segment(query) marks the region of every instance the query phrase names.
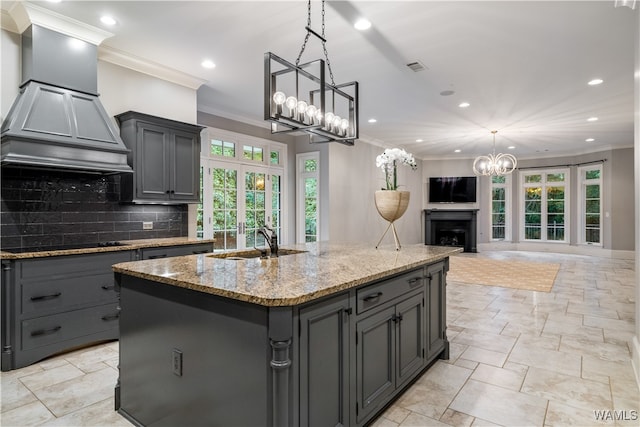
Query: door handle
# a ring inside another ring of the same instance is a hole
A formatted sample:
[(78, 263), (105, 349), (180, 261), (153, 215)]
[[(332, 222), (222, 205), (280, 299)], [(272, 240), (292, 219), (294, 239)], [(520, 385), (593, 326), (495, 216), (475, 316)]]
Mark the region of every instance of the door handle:
[(111, 315), (109, 315), (102, 316), (101, 320), (102, 319), (104, 321), (110, 321), (115, 320), (119, 318), (119, 313)]
[(148, 259), (152, 259), (165, 258), (167, 257), (167, 254), (163, 254), (159, 255), (152, 255), (148, 257)]
[(106, 291), (113, 290), (115, 289), (115, 285), (107, 286), (109, 285), (102, 285), (101, 288)]
[(414, 285), (420, 281), (421, 279), (420, 277), (416, 277), (416, 278), (409, 279), (408, 281), (409, 285)]

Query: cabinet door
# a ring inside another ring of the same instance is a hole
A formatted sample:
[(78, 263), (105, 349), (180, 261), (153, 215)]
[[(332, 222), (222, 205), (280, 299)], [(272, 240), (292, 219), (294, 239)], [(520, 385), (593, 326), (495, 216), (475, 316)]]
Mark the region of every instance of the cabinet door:
[(200, 152), (199, 135), (190, 132), (174, 131), (170, 156), (172, 166), (170, 169), (171, 182), (170, 191), (170, 198), (174, 200), (195, 201), (199, 201), (199, 178)]
[(411, 378), (413, 374), (424, 366), (425, 358), (425, 327), (424, 294), (420, 293), (396, 305), (397, 332), (397, 386), (399, 386), (405, 381)]
[(137, 134), (138, 144), (136, 158), (135, 172), (136, 176), (136, 190), (135, 195), (137, 199), (154, 200), (164, 200), (168, 198), (169, 192), (168, 156), (169, 152), (170, 135), (167, 129), (163, 127), (153, 125), (148, 123), (140, 122), (138, 126)]
[(395, 317), (395, 307), (390, 307), (358, 322), (356, 326), (356, 355), (357, 421), (359, 422), (378, 407), (395, 388)]
[(348, 400), (349, 396), (348, 371), (349, 355), (349, 316), (347, 312), (349, 305), (348, 293), (300, 310), (300, 426), (349, 426)]
[(427, 358), (430, 359), (445, 349), (446, 343), (446, 308), (445, 273), (444, 262), (440, 262), (427, 267), (427, 301), (429, 317), (427, 320), (428, 327), (427, 332)]

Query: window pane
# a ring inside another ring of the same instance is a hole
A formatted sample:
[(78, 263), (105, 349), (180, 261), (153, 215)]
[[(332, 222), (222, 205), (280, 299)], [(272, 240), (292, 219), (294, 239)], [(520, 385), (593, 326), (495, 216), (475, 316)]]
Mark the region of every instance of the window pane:
[(279, 163), (279, 152), (277, 151), (271, 151), (270, 154), (270, 163), (273, 164), (278, 165)]
[(492, 193), (492, 199), (495, 200), (505, 200), (506, 195), (505, 197), (506, 192), (505, 188), (501, 188), (497, 187), (499, 188), (493, 188)]
[(311, 172), (316, 171), (317, 167), (317, 161), (314, 159), (310, 159), (312, 160), (305, 160), (304, 169), (305, 172)]
[(542, 176), (540, 175), (526, 175), (525, 178), (525, 182), (528, 183), (534, 183), (541, 182), (542, 180)]
[(255, 188), (255, 174), (250, 172), (245, 174), (245, 189), (248, 190), (254, 190)]
[(550, 182), (563, 182), (565, 179), (565, 174), (563, 173), (559, 173), (555, 174), (547, 174), (547, 181)]
[(317, 195), (317, 182), (316, 178), (309, 178), (305, 179), (305, 193), (306, 197), (316, 197)]
[(564, 200), (565, 198), (565, 188), (563, 187), (548, 187), (547, 190), (547, 199), (550, 200)]
[(255, 173), (255, 180), (256, 190), (263, 191), (265, 190), (265, 181), (266, 177), (265, 174), (261, 173), (257, 173), (256, 175)]
[(598, 169), (594, 170), (592, 170), (586, 171), (585, 177), (587, 178), (585, 179), (599, 179), (600, 177), (600, 170)]
[(211, 154), (216, 155), (223, 155), (223, 146), (222, 141), (216, 140), (211, 140), (210, 143), (210, 150)]
[(254, 147), (254, 151), (253, 160), (262, 162), (261, 161), (263, 160), (263, 152), (262, 148), (256, 147)]
[(492, 176), (492, 183), (501, 184), (507, 183), (506, 182), (506, 177), (504, 176)]
[(585, 206), (587, 215), (588, 214), (599, 214), (600, 212), (600, 200), (596, 199), (597, 200), (586, 200)]
[(253, 147), (244, 145), (246, 146), (243, 146), (243, 155), (244, 159), (252, 160), (253, 158)]
[(497, 214), (497, 213), (504, 214), (506, 206), (505, 202), (501, 201), (493, 201), (492, 204), (492, 213)]
[(525, 189), (525, 200), (539, 200), (541, 199), (542, 189), (541, 187), (528, 187), (526, 188)]
[(263, 192), (256, 192), (255, 197), (256, 197), (255, 201), (256, 205), (256, 209), (264, 209), (265, 207), (265, 193)]
[(223, 155), (226, 157), (235, 157), (235, 143), (225, 141), (223, 145)]
[(600, 185), (587, 185), (585, 189), (586, 197), (586, 198), (591, 199), (600, 197)]

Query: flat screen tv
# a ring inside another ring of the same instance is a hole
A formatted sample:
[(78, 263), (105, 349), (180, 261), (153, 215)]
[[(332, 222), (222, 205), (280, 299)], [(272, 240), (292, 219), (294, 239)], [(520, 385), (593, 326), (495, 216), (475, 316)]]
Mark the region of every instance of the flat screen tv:
[(471, 203), (476, 202), (476, 177), (429, 177), (429, 203)]

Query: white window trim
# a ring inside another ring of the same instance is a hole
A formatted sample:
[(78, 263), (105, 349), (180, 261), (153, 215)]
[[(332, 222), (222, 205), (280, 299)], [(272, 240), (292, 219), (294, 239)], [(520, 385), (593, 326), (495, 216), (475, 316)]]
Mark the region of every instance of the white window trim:
[[(258, 167), (268, 175), (277, 175), (281, 176), (281, 207), (280, 220), (282, 233), (278, 237), (280, 243), (287, 244), (289, 240), (287, 199), (294, 196), (289, 192), (287, 181), (287, 145), (281, 143), (217, 128), (207, 127), (201, 131), (201, 146), (200, 165), (204, 167), (204, 180), (206, 184), (209, 162), (234, 164), (240, 167)], [(229, 157), (212, 155), (210, 151), (210, 139), (216, 139), (236, 143), (236, 157)], [(263, 147), (263, 162), (258, 162), (244, 159), (242, 155), (242, 144)], [(193, 230), (193, 235), (197, 235), (197, 203), (189, 206), (191, 220), (189, 226), (190, 236)], [(279, 151), (279, 165), (270, 164), (270, 151)], [(212, 198), (211, 189), (204, 189), (202, 195), (204, 203), (208, 202), (206, 197)], [(204, 236), (209, 236), (207, 223), (208, 219), (204, 217)]]
[[(529, 243), (530, 242), (558, 244), (570, 244), (570, 220), (571, 216), (570, 209), (570, 187), (570, 169), (566, 168), (550, 168), (548, 169), (541, 169), (521, 171), (519, 175), (519, 197), (520, 241)], [(553, 174), (564, 173), (565, 178), (564, 183), (565, 188), (564, 233), (564, 240), (548, 240), (546, 236), (547, 216), (546, 208), (547, 204), (546, 195), (548, 186), (554, 186), (554, 183), (547, 183), (545, 176), (550, 173)], [(525, 201), (523, 191), (526, 187), (534, 187), (539, 186), (543, 187), (543, 193), (541, 199), (541, 239), (525, 239)], [(525, 183), (525, 176), (530, 175), (537, 175), (539, 174), (545, 177), (543, 181), (539, 183)]]
[[(223, 161), (240, 163), (248, 165), (260, 165), (272, 168), (286, 169), (287, 148), (286, 144), (220, 129), (207, 127), (201, 132), (201, 157), (213, 159), (219, 161)], [(235, 143), (235, 157), (220, 156), (211, 154), (210, 147), (210, 139), (215, 139)], [(263, 149), (263, 158), (261, 162), (244, 159), (243, 154), (243, 145), (249, 145), (255, 147), (259, 147)], [(279, 151), (279, 164), (271, 164), (270, 158), (271, 151)]]
[[(579, 186), (579, 206), (580, 206), (578, 223), (579, 223), (580, 230), (578, 234), (579, 244), (590, 246), (603, 246), (603, 192), (603, 168), (601, 164), (599, 165), (582, 166), (578, 168)], [(600, 187), (600, 209), (599, 213), (600, 217), (599, 240), (599, 243), (591, 243), (586, 241), (586, 185), (598, 184)], [(600, 170), (600, 179), (586, 179), (586, 172), (596, 169)]]
[[(305, 243), (306, 237), (305, 206), (305, 192), (304, 180), (307, 178), (316, 178), (317, 182), (317, 207), (316, 234), (320, 241), (320, 214), (321, 210), (320, 179), (320, 152), (312, 152), (296, 154), (296, 243)], [(308, 160), (316, 160), (317, 167), (315, 172), (304, 172), (304, 163)]]
[[(511, 221), (512, 210), (511, 187), (512, 189), (511, 175), (505, 175), (505, 183), (503, 184), (493, 183), (490, 178), (490, 194), (489, 201), (490, 225), (491, 241), (496, 242), (502, 241), (507, 242), (512, 241), (512, 219)], [(493, 188), (505, 188), (505, 235), (504, 239), (499, 239), (493, 238)]]

